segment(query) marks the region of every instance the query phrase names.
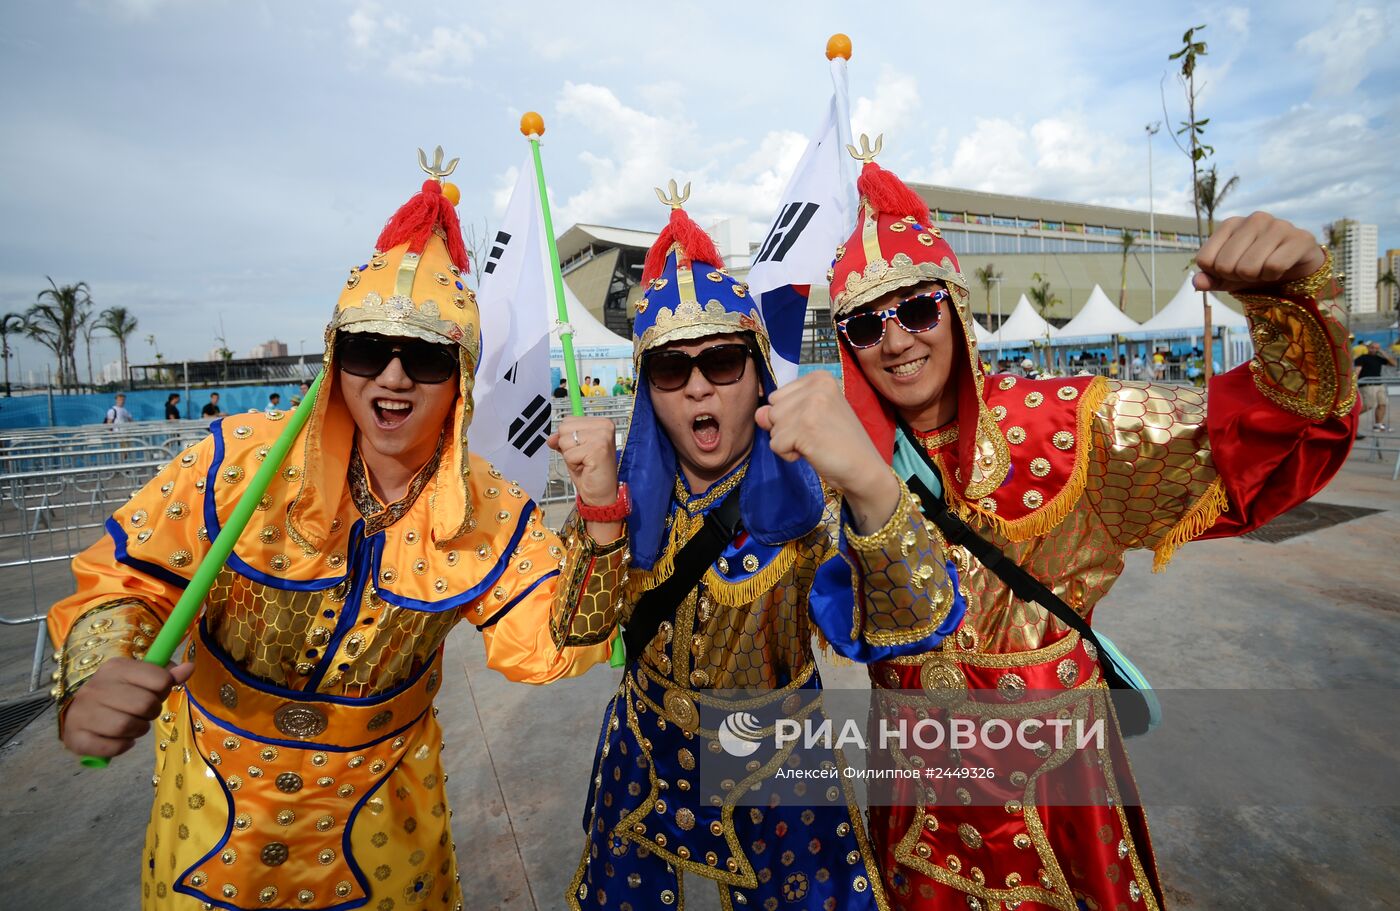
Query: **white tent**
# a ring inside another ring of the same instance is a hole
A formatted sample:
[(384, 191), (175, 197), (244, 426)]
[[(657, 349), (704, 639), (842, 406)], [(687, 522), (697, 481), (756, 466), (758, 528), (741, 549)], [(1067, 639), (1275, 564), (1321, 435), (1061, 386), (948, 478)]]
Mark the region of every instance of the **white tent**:
[(1096, 283), (1089, 298), (1078, 314), (1059, 330), (1055, 337), (1060, 342), (1077, 343), (1103, 342), (1111, 340), (1114, 336), (1128, 333), (1138, 329), (1139, 324), (1126, 315), (1109, 298)]
[(984, 350), (993, 344), (994, 339), (994, 335), (983, 327), (974, 317), (972, 320), (976, 342), (979, 349)]
[[(570, 323), (573, 329), (573, 348), (581, 379), (584, 374), (599, 378), (603, 387), (609, 390), (618, 376), (630, 376), (633, 372), (633, 346), (631, 341), (609, 330), (582, 304), (565, 282), (564, 291)], [(564, 356), (558, 333), (552, 330), (550, 334), (550, 366), (564, 374)], [(553, 316), (554, 308), (551, 292), (548, 311)]]
[[(1135, 339), (1199, 337), (1204, 331), (1201, 292), (1194, 289), (1192, 282), (1195, 272), (1188, 274), (1177, 293), (1165, 307), (1128, 336)], [(1248, 323), (1244, 316), (1226, 305), (1213, 294), (1206, 292), (1211, 308), (1213, 329), (1244, 330), (1248, 328)]]
[(1035, 312), (1027, 297), (1022, 293), (1011, 315), (993, 336), (988, 344), (1004, 347), (1025, 347), (1034, 342), (1044, 342), (1047, 338), (1054, 339), (1058, 337), (1058, 331)]

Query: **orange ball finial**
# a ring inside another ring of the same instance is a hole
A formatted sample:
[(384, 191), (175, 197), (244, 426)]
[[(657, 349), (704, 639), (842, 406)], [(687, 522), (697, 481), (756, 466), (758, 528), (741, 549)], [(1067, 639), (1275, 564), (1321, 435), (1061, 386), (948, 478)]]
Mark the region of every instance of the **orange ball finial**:
[(847, 60), (851, 59), (852, 45), (850, 38), (843, 33), (835, 33), (829, 39), (826, 46), (826, 58), (830, 60), (840, 57)]
[(528, 137), (532, 135), (540, 136), (545, 132), (545, 127), (543, 119), (541, 115), (533, 111), (528, 111), (521, 117), (520, 126), (520, 130), (522, 134)]
[(460, 190), (456, 185), (450, 182), (444, 182), (441, 187), (443, 196), (455, 207), (460, 203)]

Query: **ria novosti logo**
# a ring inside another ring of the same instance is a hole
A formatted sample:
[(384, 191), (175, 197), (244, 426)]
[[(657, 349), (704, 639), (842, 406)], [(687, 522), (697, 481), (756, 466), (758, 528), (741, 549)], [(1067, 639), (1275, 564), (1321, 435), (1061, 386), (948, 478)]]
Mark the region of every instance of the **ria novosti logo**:
[(717, 738), (722, 748), (732, 756), (739, 758), (750, 756), (758, 750), (762, 736), (762, 727), (755, 716), (747, 712), (733, 712), (719, 726)]

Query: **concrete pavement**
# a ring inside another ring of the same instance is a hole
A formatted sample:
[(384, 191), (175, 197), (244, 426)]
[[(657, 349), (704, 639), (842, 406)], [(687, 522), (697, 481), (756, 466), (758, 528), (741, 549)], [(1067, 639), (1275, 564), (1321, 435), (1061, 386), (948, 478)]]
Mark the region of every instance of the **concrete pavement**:
[[(1400, 573), (1395, 546), (1400, 539), (1400, 484), (1390, 482), (1388, 465), (1355, 457), (1318, 500), (1382, 509), (1373, 515), (1276, 544), (1236, 540), (1188, 545), (1163, 575), (1150, 573), (1150, 554), (1132, 554), (1123, 578), (1099, 609), (1095, 622), (1131, 655), (1158, 688), (1400, 688)], [(475, 630), (464, 625), (450, 639), (440, 718), (447, 740), (448, 787), (468, 909), (558, 909), (582, 848), (581, 812), (597, 729), (619, 673), (603, 666), (580, 678), (542, 689), (513, 685), (485, 667)], [(1177, 908), (1400, 908), (1400, 807), (1336, 811), (1279, 807), (1200, 809), (1170, 806), (1170, 795), (1145, 794), (1151, 828), (1168, 897)], [(0, 864), (0, 905), (16, 908), (78, 909), (138, 907), (138, 866), (143, 830), (150, 803), (151, 744), (146, 742), (102, 772), (84, 770), (56, 744), (51, 711), (0, 748), (0, 837), (6, 863)], [(0, 654), (8, 670), (18, 653), (27, 657), (32, 635), (7, 632)], [(826, 669), (828, 685), (863, 686), (861, 668)], [(690, 909), (715, 908), (711, 890), (688, 881)], [(52, 600), (72, 586), (45, 572), (43, 596)]]

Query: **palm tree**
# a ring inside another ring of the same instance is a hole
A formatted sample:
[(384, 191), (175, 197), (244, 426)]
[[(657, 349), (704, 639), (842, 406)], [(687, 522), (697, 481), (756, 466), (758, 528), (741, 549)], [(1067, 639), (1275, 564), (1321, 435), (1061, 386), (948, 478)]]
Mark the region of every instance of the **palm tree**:
[(1048, 321), (1050, 309), (1056, 306), (1060, 301), (1058, 297), (1052, 293), (1050, 283), (1038, 272), (1032, 275), (1032, 283), (1027, 292), (1030, 300), (1037, 309), (1042, 317)]
[(137, 330), (138, 320), (124, 307), (111, 307), (101, 312), (97, 326), (117, 339), (120, 351), (121, 382), (124, 386), (129, 381), (128, 366), (127, 339)]
[(25, 322), (22, 315), (14, 313), (7, 313), (0, 317), (0, 355), (4, 361), (4, 375), (5, 393), (8, 398), (11, 394), (9, 371), (9, 360), (14, 355), (8, 343), (9, 334), (23, 333), (25, 328)]
[(76, 385), (78, 379), (75, 356), (76, 338), (90, 315), (91, 299), (88, 286), (85, 282), (60, 287), (49, 277), (51, 287), (40, 292), (37, 301), (25, 314), (26, 333), (54, 353), (58, 361), (58, 379), (60, 387)]
[(991, 326), (991, 311), (990, 288), (992, 284), (1003, 277), (1002, 273), (995, 270), (994, 264), (989, 262), (985, 267), (980, 267), (975, 270), (975, 276), (984, 289), (984, 293), (987, 307), (987, 325)]
[(1122, 257), (1120, 279), (1120, 292), (1118, 302), (1121, 311), (1125, 309), (1126, 277), (1128, 258), (1132, 249), (1136, 243), (1136, 237), (1129, 231), (1124, 228), (1119, 239)]
[(1393, 268), (1388, 268), (1384, 273), (1380, 275), (1377, 281), (1377, 287), (1382, 288), (1388, 292), (1386, 296), (1388, 302), (1391, 295), (1395, 290), (1400, 289), (1400, 281), (1397, 281)]
[(1226, 197), (1238, 186), (1239, 176), (1232, 176), (1220, 185), (1216, 165), (1212, 166), (1200, 174), (1196, 188), (1197, 198), (1201, 207), (1207, 214), (1208, 235), (1213, 234), (1216, 209), (1221, 207)]

